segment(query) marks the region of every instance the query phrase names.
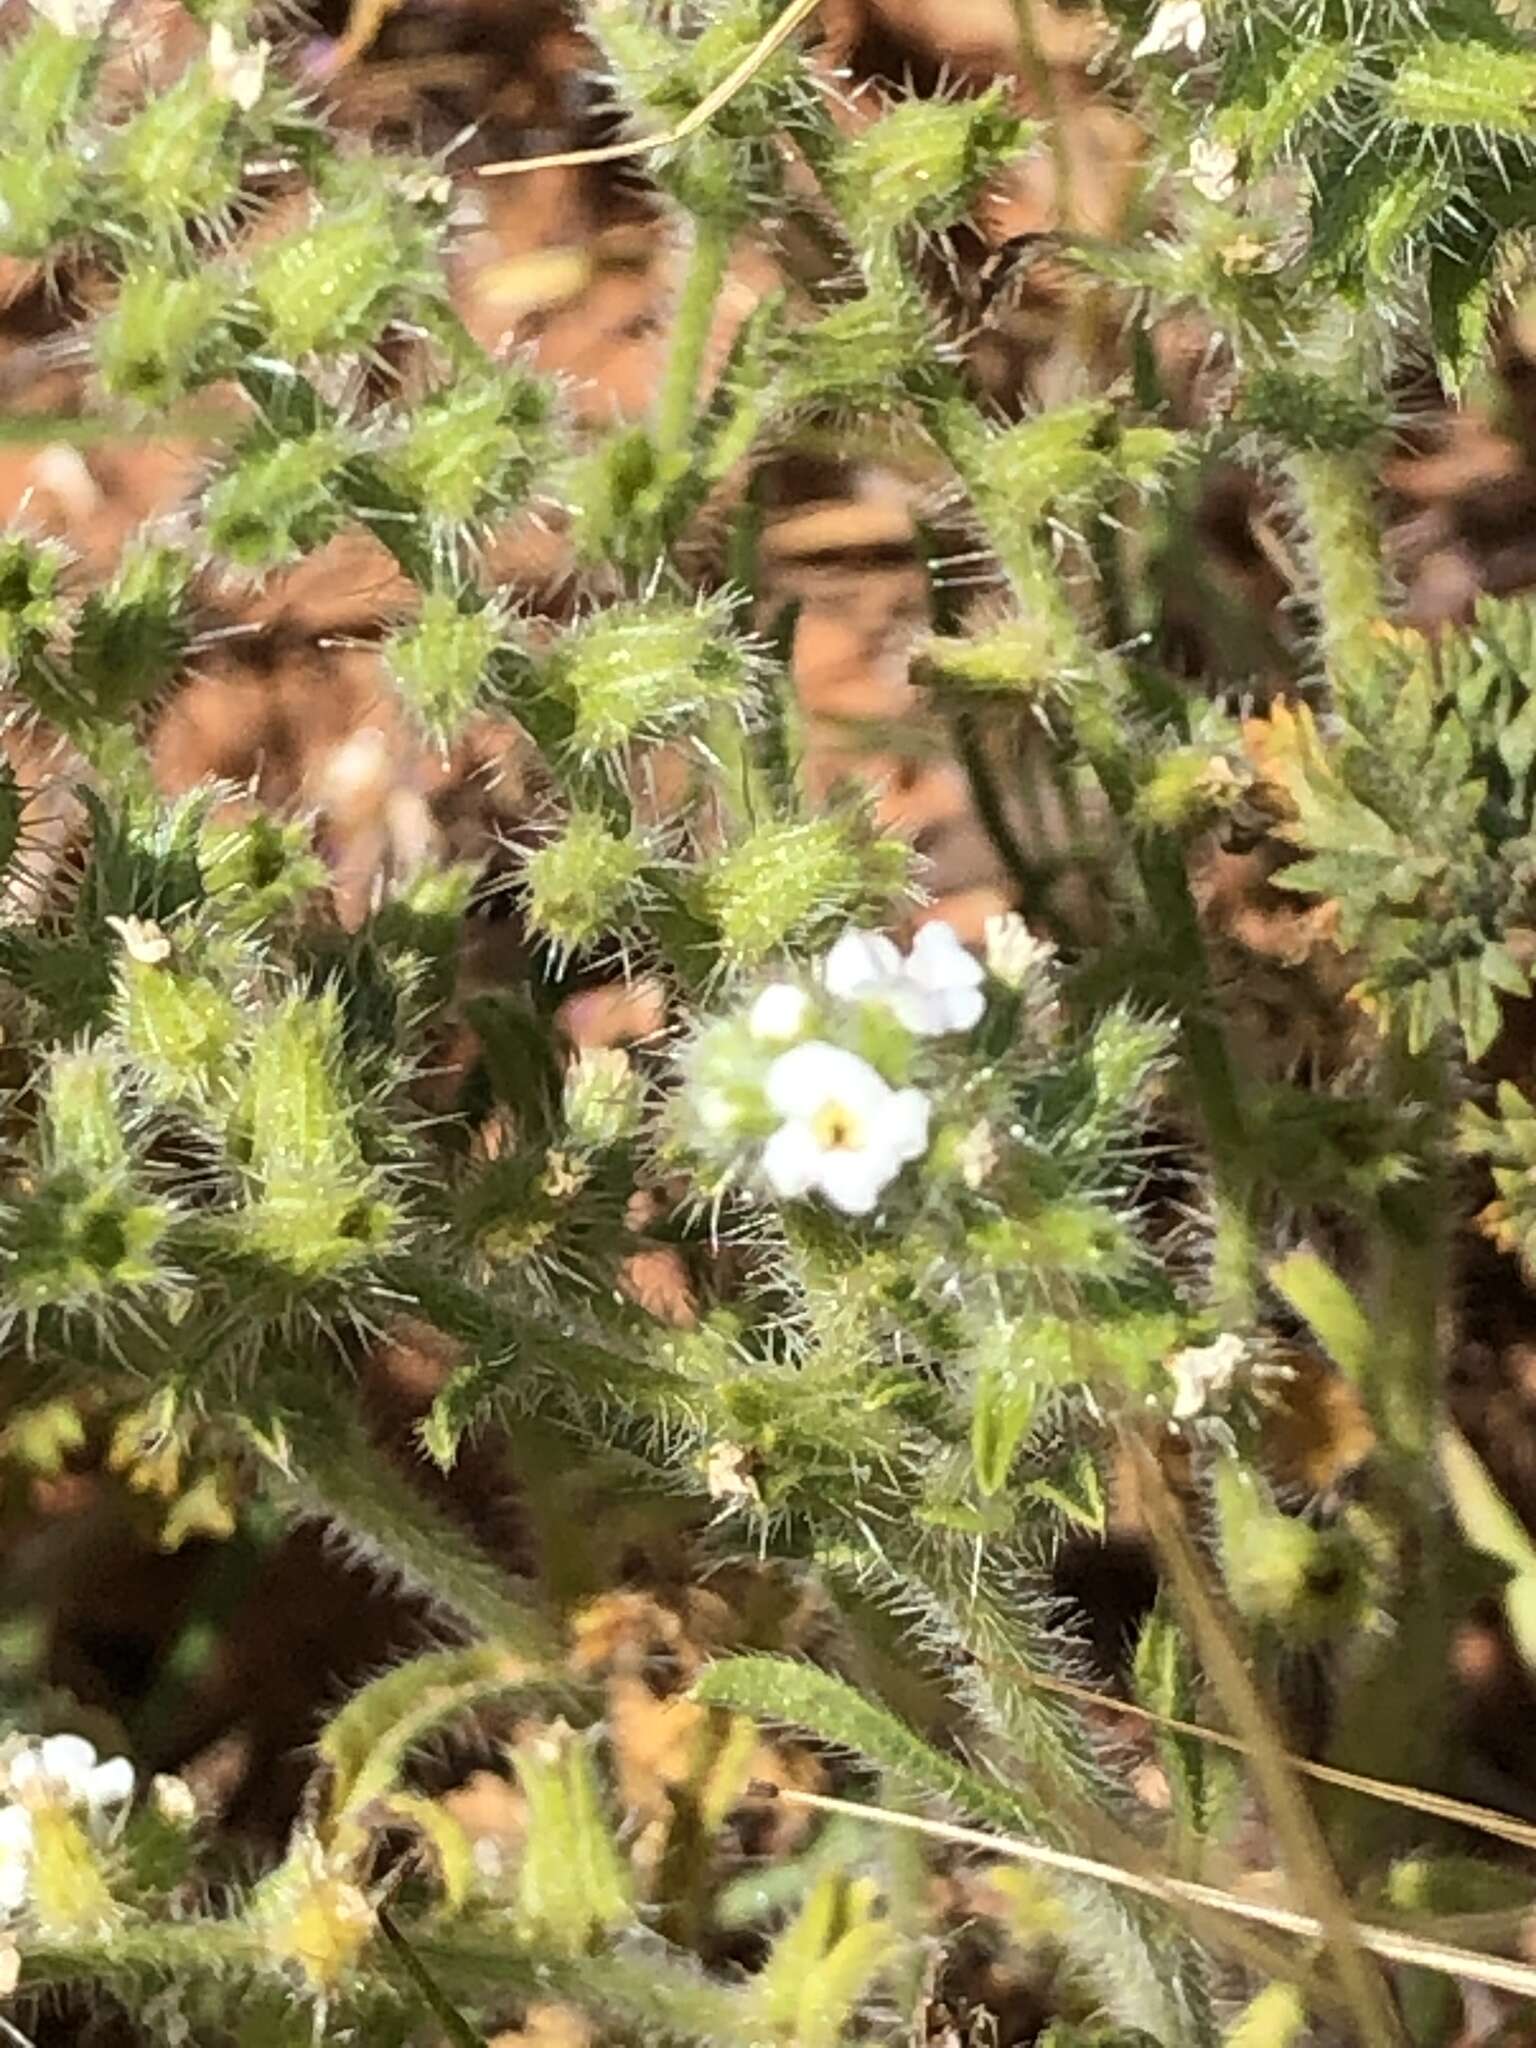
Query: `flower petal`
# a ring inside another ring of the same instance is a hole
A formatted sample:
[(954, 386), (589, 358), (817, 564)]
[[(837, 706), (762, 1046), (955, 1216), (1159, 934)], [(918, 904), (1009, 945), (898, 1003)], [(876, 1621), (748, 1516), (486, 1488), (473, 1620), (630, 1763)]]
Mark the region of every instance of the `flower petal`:
[(929, 1145), (930, 1102), (920, 1090), (908, 1088), (893, 1093), (882, 1120), (881, 1131), (882, 1141), (898, 1161), (904, 1162), (921, 1157)]
[(842, 1104), (854, 1115), (870, 1115), (880, 1110), (890, 1091), (874, 1067), (854, 1053), (814, 1039), (788, 1051), (773, 1062), (764, 1081), (769, 1104), (783, 1117), (808, 1119), (829, 1102)]
[(983, 979), (983, 968), (963, 944), (952, 926), (941, 920), (934, 920), (922, 926), (915, 934), (907, 966), (909, 976), (927, 989), (945, 989), (978, 986)]
[(816, 1181), (827, 1198), (845, 1214), (863, 1216), (874, 1210), (883, 1191), (900, 1171), (900, 1160), (884, 1143), (863, 1148), (829, 1150), (820, 1155)]
[(815, 1183), (823, 1154), (808, 1126), (795, 1120), (782, 1125), (765, 1143), (762, 1158), (763, 1173), (774, 1191), (782, 1199), (796, 1199), (805, 1195)]
[(753, 1037), (763, 1042), (787, 1044), (798, 1038), (803, 1030), (810, 1010), (810, 1000), (803, 990), (789, 983), (775, 983), (764, 989), (752, 1005), (748, 1018), (748, 1028)]
[(984, 995), (979, 988), (954, 987), (934, 994), (931, 999), (934, 1014), (942, 1020), (943, 1030), (950, 1032), (959, 1032), (971, 1030), (982, 1016), (986, 1006)]
[(30, 1852), (34, 1837), (32, 1817), (25, 1807), (15, 1804), (8, 1804), (0, 1808), (0, 1865), (13, 1855), (24, 1855)]
[(133, 1798), (136, 1776), (132, 1762), (126, 1756), (116, 1756), (97, 1765), (89, 1775), (86, 1788), (87, 1802), (95, 1809), (127, 1803)]
[(43, 1740), (38, 1753), (42, 1773), (55, 1787), (76, 1799), (84, 1799), (90, 1776), (97, 1764), (97, 1753), (90, 1742), (76, 1735), (64, 1734)]
[(850, 930), (833, 945), (823, 964), (823, 980), (830, 994), (846, 1001), (869, 992), (887, 979), (899, 977), (902, 971), (902, 960), (899, 950), (888, 937), (880, 933)]

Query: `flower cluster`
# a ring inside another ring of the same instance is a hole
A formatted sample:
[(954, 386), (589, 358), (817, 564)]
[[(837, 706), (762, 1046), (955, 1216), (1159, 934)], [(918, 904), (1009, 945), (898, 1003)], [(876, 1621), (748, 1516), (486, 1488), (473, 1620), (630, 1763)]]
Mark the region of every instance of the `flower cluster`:
[(100, 1838), (110, 1832), (116, 1816), (134, 1796), (135, 1776), (131, 1762), (121, 1755), (100, 1762), (93, 1744), (78, 1736), (66, 1734), (39, 1740), (26, 1740), (0, 1762), (0, 1787), (6, 1803), (0, 1805), (0, 1916), (12, 1917), (28, 1903), (37, 1837), (37, 1815), (47, 1808), (83, 1818), (89, 1835)]
[(921, 926), (907, 954), (883, 934), (855, 929), (839, 938), (805, 983), (781, 979), (761, 989), (742, 1015), (711, 1028), (694, 1048), (687, 1105), (704, 1148), (735, 1156), (747, 1142), (756, 1146), (755, 1165), (774, 1196), (791, 1201), (818, 1194), (847, 1216), (869, 1216), (906, 1165), (924, 1156), (929, 1146), (932, 1100), (911, 1078), (924, 1041), (972, 1030), (984, 1016), (986, 973), (948, 924), (936, 920)]

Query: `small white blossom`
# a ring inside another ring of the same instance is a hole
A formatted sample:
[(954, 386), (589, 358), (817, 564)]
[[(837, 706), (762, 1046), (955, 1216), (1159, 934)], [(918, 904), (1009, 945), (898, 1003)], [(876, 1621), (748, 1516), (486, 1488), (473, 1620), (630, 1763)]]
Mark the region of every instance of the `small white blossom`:
[(0, 1918), (7, 1918), (19, 1912), (26, 1902), (29, 1888), (33, 1838), (31, 1814), (23, 1807), (14, 1805), (0, 1806)]
[(1171, 1416), (1177, 1421), (1189, 1420), (1221, 1402), (1231, 1390), (1248, 1357), (1248, 1346), (1243, 1339), (1231, 1334), (1223, 1334), (1208, 1345), (1184, 1348), (1166, 1362), (1177, 1385)]
[(105, 922), (117, 932), (129, 957), (139, 964), (150, 966), (163, 964), (172, 954), (172, 942), (156, 922), (135, 917), (108, 916)]
[(810, 999), (802, 990), (789, 983), (775, 983), (763, 990), (753, 1004), (748, 1017), (748, 1027), (753, 1037), (764, 1043), (786, 1045), (792, 1043), (802, 1035), (810, 1012)]
[(121, 1755), (99, 1763), (94, 1745), (79, 1736), (64, 1734), (30, 1744), (9, 1759), (5, 1769), (5, 1784), (11, 1796), (29, 1803), (53, 1801), (94, 1814), (125, 1803), (132, 1797), (135, 1779), (133, 1765)]
[(761, 1495), (751, 1469), (751, 1453), (742, 1446), (728, 1441), (722, 1441), (709, 1446), (703, 1465), (706, 1488), (710, 1498), (723, 1501), (760, 1503)]
[(150, 1795), (156, 1814), (168, 1825), (179, 1829), (191, 1827), (197, 1818), (196, 1797), (184, 1778), (174, 1774), (157, 1774), (151, 1780)]
[(769, 1070), (765, 1088), (771, 1106), (785, 1120), (763, 1148), (763, 1171), (776, 1194), (790, 1200), (818, 1191), (847, 1215), (868, 1215), (906, 1162), (921, 1156), (928, 1146), (929, 1102), (918, 1089), (892, 1090), (870, 1064), (851, 1052), (814, 1040), (781, 1055)]
[(270, 45), (264, 41), (238, 49), (227, 24), (215, 21), (209, 32), (207, 59), (216, 94), (244, 112), (250, 112), (263, 94)]
[(23, 1744), (0, 1760), (0, 1787), (7, 1796), (0, 1808), (0, 1917), (12, 1916), (24, 1906), (29, 1892), (35, 1837), (33, 1810), (52, 1804), (81, 1813), (94, 1834), (106, 1831), (114, 1813), (132, 1799), (135, 1782), (134, 1766), (122, 1755), (99, 1762), (94, 1746), (79, 1736), (65, 1734)]
[(72, 37), (92, 36), (100, 31), (112, 9), (115, 0), (32, 0), (33, 10), (61, 34)]
[(1207, 41), (1208, 21), (1202, 0), (1160, 0), (1147, 30), (1131, 53), (1137, 58), (1169, 54), (1183, 50), (1197, 57)]
[(1001, 1156), (994, 1131), (987, 1119), (981, 1119), (967, 1132), (958, 1149), (957, 1162), (963, 1184), (973, 1191), (979, 1189), (996, 1170)]
[(1214, 203), (1223, 203), (1232, 197), (1237, 187), (1238, 152), (1231, 144), (1217, 139), (1199, 138), (1191, 145), (1187, 174), (1195, 189), (1201, 196)]
[(879, 1003), (918, 1036), (937, 1036), (970, 1029), (981, 1018), (985, 1005), (982, 969), (947, 922), (933, 921), (920, 928), (906, 957), (887, 936), (850, 930), (833, 946), (823, 966), (823, 977), (829, 993), (842, 1000)]
[(1018, 992), (1034, 977), (1048, 967), (1055, 957), (1055, 945), (1034, 935), (1023, 918), (1014, 911), (988, 917), (984, 926), (984, 948), (987, 972), (1002, 986)]

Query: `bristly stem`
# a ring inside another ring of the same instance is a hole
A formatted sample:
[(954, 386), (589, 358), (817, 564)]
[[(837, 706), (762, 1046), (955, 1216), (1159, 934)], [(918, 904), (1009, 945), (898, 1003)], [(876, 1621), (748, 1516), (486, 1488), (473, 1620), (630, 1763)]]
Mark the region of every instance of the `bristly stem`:
[(670, 349), (656, 409), (654, 431), (658, 450), (663, 456), (676, 453), (686, 446), (698, 408), (700, 384), (720, 294), (730, 258), (732, 238), (726, 229), (705, 217), (695, 220), (685, 275), (674, 310)]
[(1347, 697), (1353, 671), (1373, 665), (1378, 650), (1377, 633), (1387, 611), (1387, 588), (1368, 468), (1358, 456), (1306, 451), (1291, 457), (1290, 470), (1304, 519), (1320, 627), (1320, 651), (1334, 689)]
[(312, 1395), (287, 1405), (282, 1412), (285, 1458), (273, 1466), (269, 1491), (292, 1512), (332, 1523), (365, 1558), (446, 1613), (458, 1616), (478, 1632), (539, 1663), (558, 1656), (558, 1638), (531, 1590), (503, 1570), (416, 1489), (342, 1404), (317, 1402)]

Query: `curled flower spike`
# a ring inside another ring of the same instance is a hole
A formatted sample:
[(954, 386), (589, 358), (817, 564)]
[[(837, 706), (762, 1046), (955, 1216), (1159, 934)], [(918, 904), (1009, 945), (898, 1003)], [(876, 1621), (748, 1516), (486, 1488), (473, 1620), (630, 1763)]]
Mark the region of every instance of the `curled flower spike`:
[(934, 920), (917, 932), (910, 953), (904, 958), (894, 943), (882, 934), (850, 930), (833, 946), (824, 964), (823, 978), (829, 993), (842, 1000), (880, 1003), (917, 1036), (939, 1036), (972, 1028), (984, 1013), (983, 971), (949, 924)]
[(892, 1090), (871, 1065), (849, 1051), (812, 1040), (780, 1056), (769, 1070), (765, 1088), (771, 1107), (785, 1120), (764, 1147), (762, 1169), (779, 1197), (795, 1200), (817, 1190), (847, 1215), (868, 1215), (906, 1162), (921, 1156), (928, 1144), (929, 1102), (918, 1089)]
[(1205, 8), (1200, 0), (1160, 0), (1145, 34), (1134, 47), (1132, 55), (1137, 58), (1170, 54), (1183, 50), (1197, 57), (1207, 41), (1208, 23)]

